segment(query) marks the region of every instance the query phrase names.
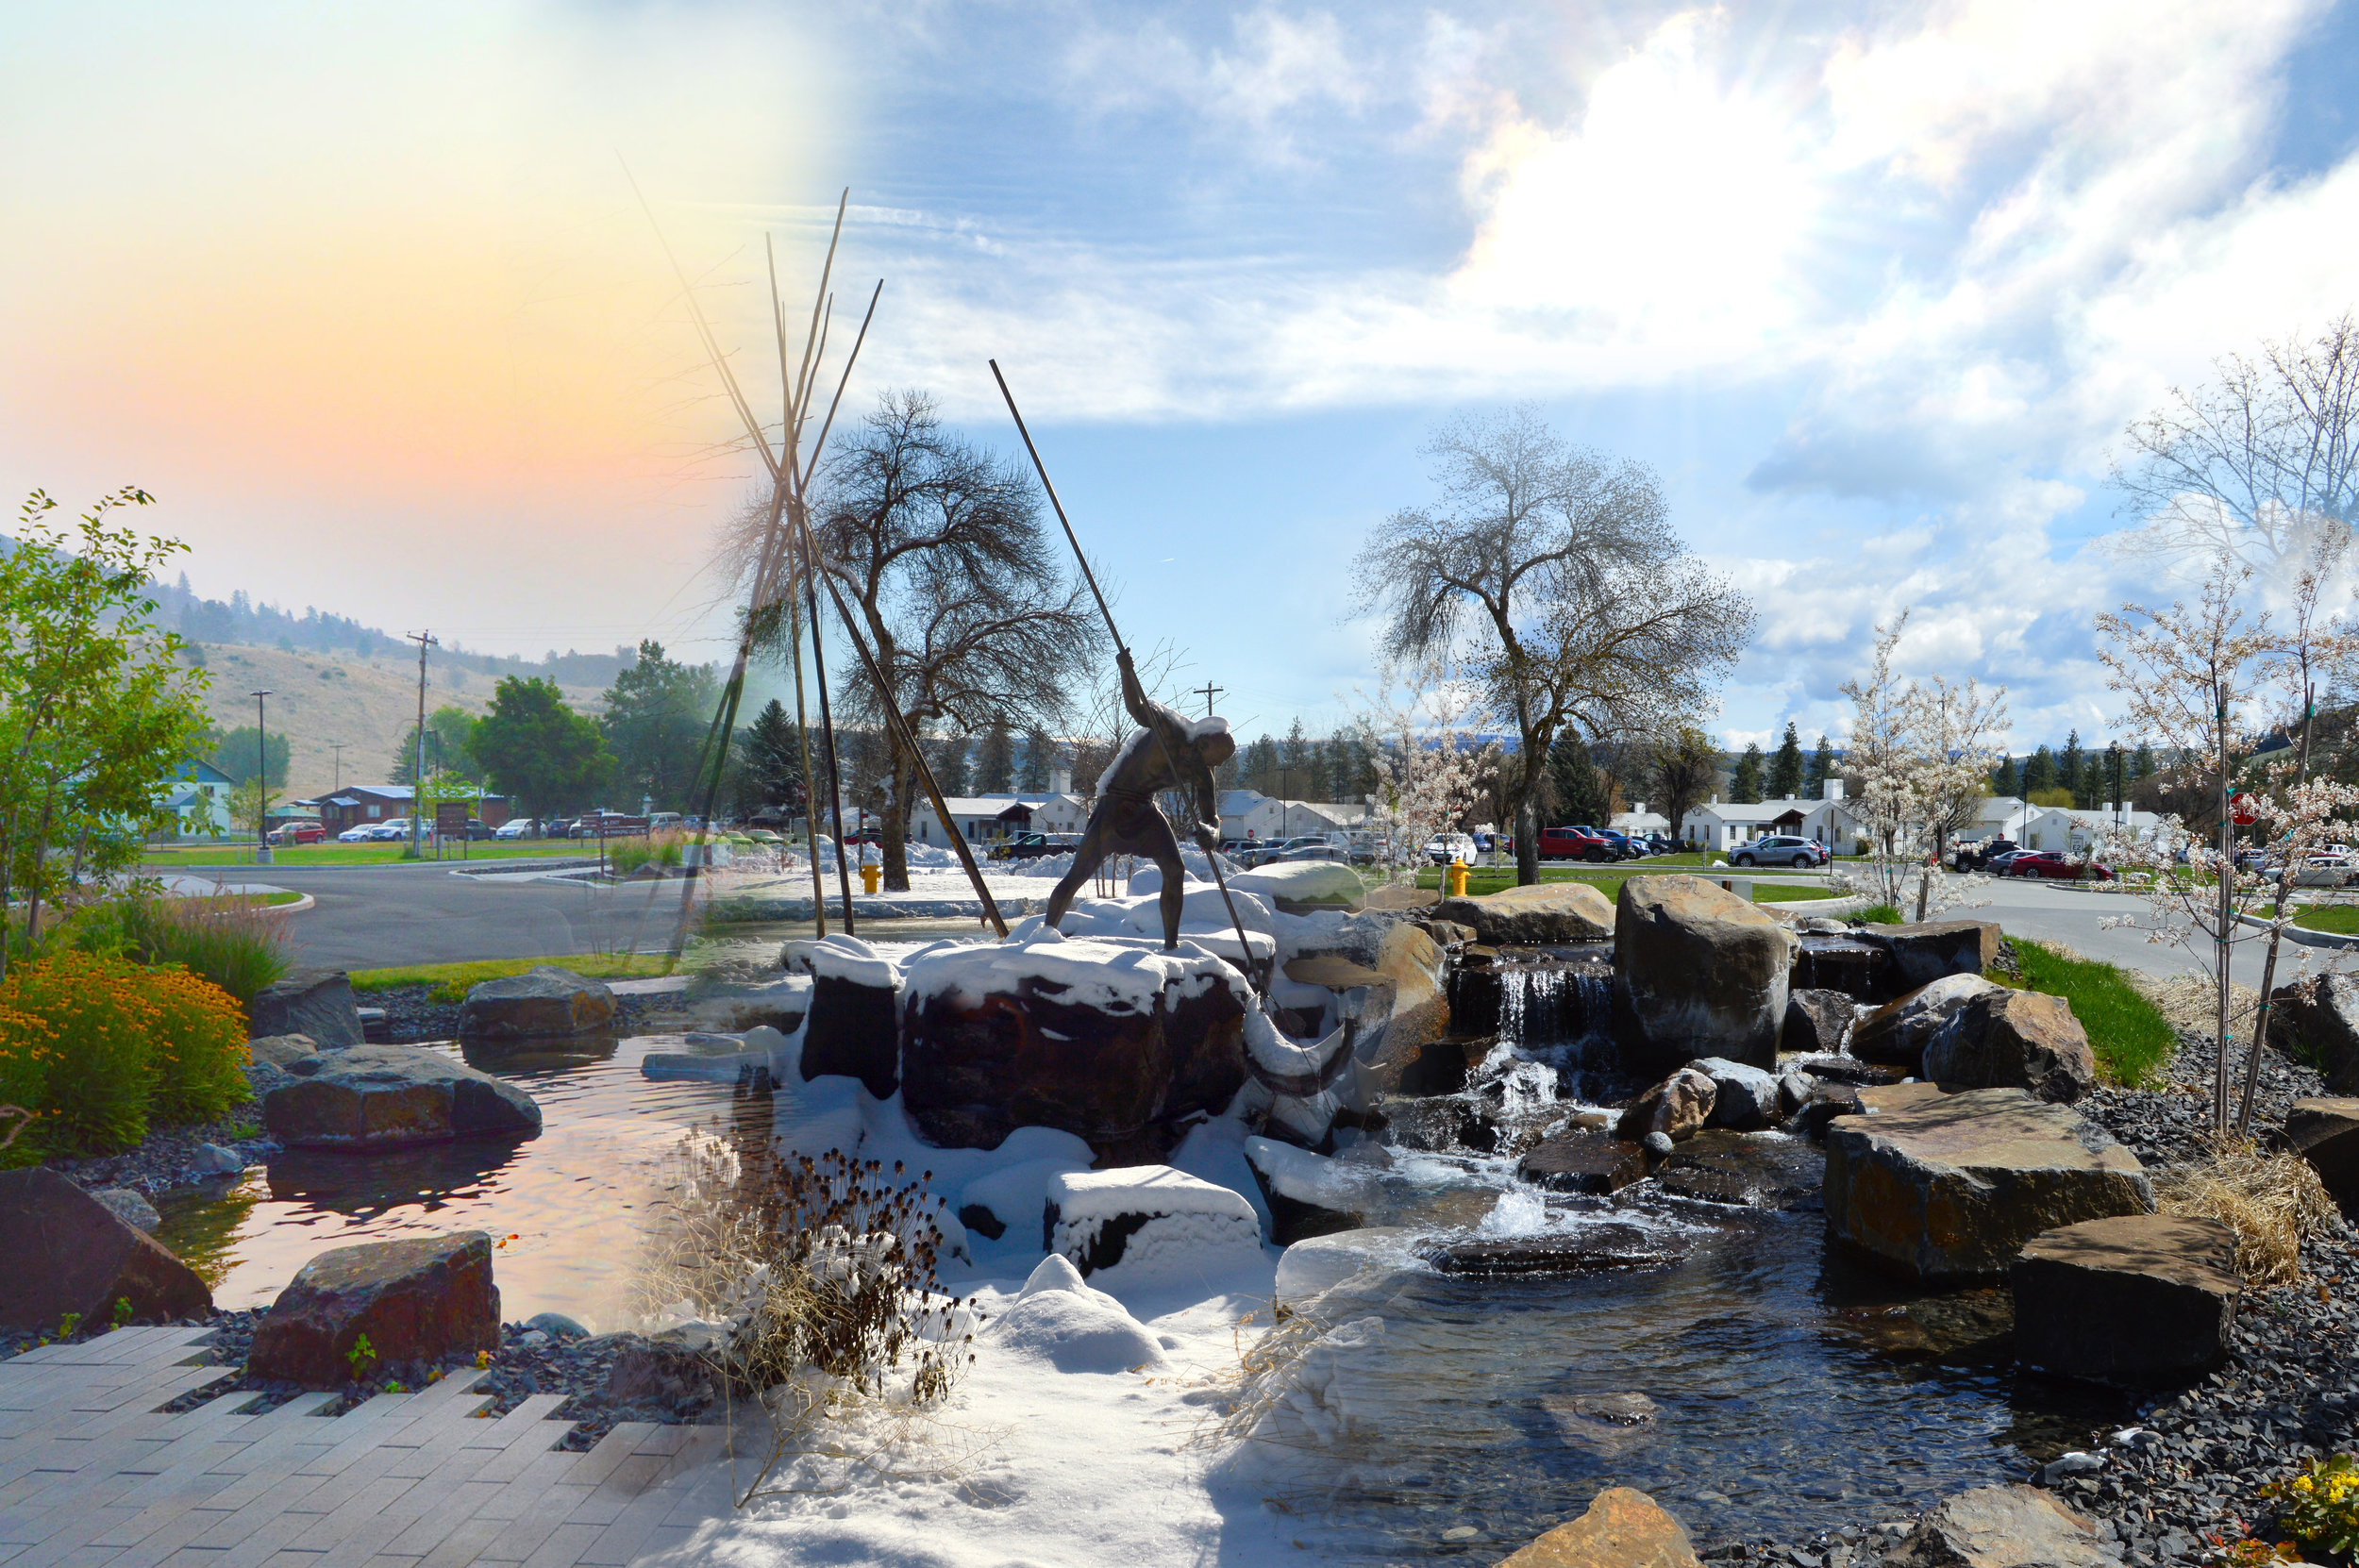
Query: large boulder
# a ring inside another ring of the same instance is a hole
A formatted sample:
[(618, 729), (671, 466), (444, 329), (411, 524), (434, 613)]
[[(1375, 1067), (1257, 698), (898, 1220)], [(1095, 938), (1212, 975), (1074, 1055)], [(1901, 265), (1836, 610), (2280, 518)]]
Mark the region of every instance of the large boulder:
[(1546, 882), (1506, 889), (1492, 894), (1444, 899), (1436, 910), (1437, 916), (1473, 928), (1478, 942), (1487, 944), (1551, 944), (1603, 940), (1614, 934), (1615, 909), (1598, 889), (1585, 882)]
[(1618, 1137), (1635, 1142), (1645, 1140), (1649, 1134), (1662, 1133), (1676, 1142), (1691, 1138), (1707, 1125), (1715, 1111), (1717, 1091), (1714, 1077), (1698, 1067), (1685, 1067), (1677, 1071), (1641, 1094), (1623, 1113), (1614, 1127)]
[(1898, 1549), (1883, 1560), (1885, 1568), (2119, 1568), (2121, 1548), (2100, 1538), (2093, 1523), (2045, 1491), (2026, 1484), (1975, 1488), (1944, 1500), (1922, 1515)]
[(1623, 1070), (1637, 1075), (1664, 1074), (1696, 1058), (1715, 1056), (1763, 1068), (1775, 1067), (1777, 1043), (1788, 1003), (1788, 975), (1796, 951), (1796, 936), (1771, 915), (1704, 878), (1682, 876), (1629, 877), (1621, 886), (1615, 916), (1611, 1029)]
[(1444, 1038), (1450, 1028), (1450, 1006), (1443, 984), (1447, 955), (1426, 930), (1404, 923), (1395, 926), (1381, 940), (1374, 968), (1393, 985), (1393, 1000), (1381, 1040), (1370, 1066), (1378, 1088), (1389, 1092), (1400, 1089), (1402, 1076), (1419, 1060), (1426, 1047)]
[(1357, 910), (1364, 907), (1367, 889), (1360, 875), (1347, 862), (1328, 860), (1277, 861), (1227, 876), (1228, 886), (1233, 891), (1253, 893), (1285, 913), (1300, 915), (1324, 910)]
[(1856, 1018), (1856, 1004), (1850, 994), (1839, 990), (1798, 987), (1790, 992), (1787, 1010), (1781, 1031), (1779, 1048), (1782, 1053), (1832, 1055), (1843, 1052)]
[(2043, 1100), (2073, 1104), (2096, 1087), (2096, 1064), (2085, 1032), (2064, 997), (2012, 990), (1977, 996), (1952, 1014), (1935, 1032), (1923, 1053), (1922, 1075), (1943, 1085), (1968, 1088), (2022, 1088)]
[(184, 1262), (109, 1206), (52, 1170), (31, 1168), (0, 1172), (0, 1255), (8, 1260), (0, 1274), (0, 1328), (58, 1330), (63, 1318), (73, 1314), (92, 1327), (117, 1321), (120, 1302), (128, 1302), (128, 1322), (159, 1323), (212, 1310), (209, 1287)]
[(1698, 1560), (1690, 1539), (1681, 1523), (1641, 1492), (1618, 1486), (1603, 1489), (1580, 1517), (1553, 1528), (1502, 1560), (1497, 1568), (1698, 1568)]
[(1109, 1165), (1154, 1163), (1176, 1145), (1191, 1118), (1220, 1114), (1246, 1081), (1243, 1033), (1248, 989), (1228, 963), (1188, 942), (1167, 953), (1155, 939), (1065, 938), (1039, 926), (1006, 942), (991, 945), (939, 943), (909, 956), (902, 967), (902, 1103), (925, 1137), (941, 1146), (995, 1148), (1018, 1126), (1045, 1126), (1077, 1134)]
[(2326, 1079), (2326, 1088), (2336, 1094), (2359, 1094), (2359, 975), (2327, 972), (2276, 988), (2272, 993), (2268, 1030), (2270, 1043), (2285, 1054), (2312, 1062)]
[(250, 1039), (299, 1034), (309, 1037), (320, 1049), (335, 1049), (362, 1043), (363, 1030), (346, 971), (311, 968), (293, 971), (277, 981), (261, 989), (247, 1005)]
[(2315, 1168), (2322, 1183), (2348, 1214), (2359, 1210), (2359, 1098), (2310, 1097), (2295, 1101), (2287, 1112), (2285, 1130), (2290, 1146)]
[(498, 1348), (501, 1297), (494, 1282), (492, 1239), (485, 1231), (465, 1232), (331, 1248), (307, 1262), (256, 1326), (248, 1362), (250, 1374), (323, 1390), (367, 1378), (381, 1369), (434, 1369), (446, 1359)]
[(1957, 920), (1862, 926), (1859, 938), (1888, 955), (1881, 976), (1889, 995), (1897, 995), (1949, 976), (1984, 973), (1997, 961), (2002, 931), (1998, 922)]
[(299, 1033), (251, 1039), (248, 1047), (250, 1059), (254, 1062), (283, 1070), (296, 1060), (315, 1057), (318, 1053), (317, 1044), (310, 1037)]
[(577, 1036), (613, 1028), (617, 1013), (615, 994), (606, 985), (555, 965), (540, 965), (524, 974), (481, 982), (469, 990), (461, 1009), (460, 1036), (473, 1043)]
[(2149, 1177), (2134, 1157), (2101, 1129), (2061, 1106), (2040, 1102), (2018, 1089), (1995, 1089), (1939, 1095), (1891, 1111), (1837, 1120), (1828, 1127), (1824, 1195), (1830, 1233), (1899, 1272), (1928, 1279), (1988, 1278), (2006, 1272), (2027, 1239), (2083, 1220), (2153, 1211)]
[(2058, 1376), (2138, 1387), (2191, 1381), (2225, 1360), (2241, 1288), (2234, 1232), (2218, 1220), (2157, 1213), (2090, 1220), (2042, 1233), (2026, 1243), (2010, 1270), (2016, 1357), (2023, 1364)]
[(1525, 1152), (1516, 1173), (1521, 1180), (1555, 1191), (1608, 1195), (1645, 1177), (1648, 1170), (1643, 1145), (1608, 1130), (1581, 1128), (1544, 1141)]
[(399, 1045), (362, 1045), (292, 1059), (284, 1069), (289, 1080), (263, 1096), (262, 1108), (265, 1129), (289, 1148), (336, 1149), (362, 1152), (436, 1143), (477, 1134), (526, 1135), (539, 1131), (543, 1121), (538, 1104), (519, 1087), (429, 1049)]
[(1693, 1067), (1712, 1079), (1715, 1092), (1706, 1125), (1742, 1131), (1761, 1130), (1779, 1121), (1782, 1114), (1779, 1076), (1763, 1069), (1716, 1058), (1700, 1059)]
[(838, 934), (820, 941), (796, 941), (786, 943), (785, 965), (789, 972), (811, 975), (811, 992), (801, 1047), (800, 1073), (806, 1082), (822, 1075), (858, 1077), (872, 1095), (888, 1099), (900, 1082), (900, 1048), (897, 1000), (901, 976), (894, 963), (857, 939)]
[(1935, 980), (1881, 1007), (1857, 1022), (1849, 1039), (1849, 1053), (1862, 1060), (1901, 1067), (1913, 1075), (1922, 1074), (1925, 1050), (1943, 1025), (1975, 999), (2000, 994), (2006, 989), (1977, 975), (1956, 975)]

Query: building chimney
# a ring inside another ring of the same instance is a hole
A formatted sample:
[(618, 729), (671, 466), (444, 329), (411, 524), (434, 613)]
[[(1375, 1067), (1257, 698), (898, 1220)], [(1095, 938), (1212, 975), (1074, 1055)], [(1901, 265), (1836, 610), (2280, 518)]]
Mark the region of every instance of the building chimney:
[(1838, 776), (1830, 776), (1824, 780), (1822, 790), (1823, 798), (1827, 801), (1833, 802), (1845, 799), (1845, 790), (1844, 781)]
[(1071, 793), (1072, 778), (1070, 766), (1062, 758), (1050, 768), (1049, 786), (1052, 793), (1061, 794)]

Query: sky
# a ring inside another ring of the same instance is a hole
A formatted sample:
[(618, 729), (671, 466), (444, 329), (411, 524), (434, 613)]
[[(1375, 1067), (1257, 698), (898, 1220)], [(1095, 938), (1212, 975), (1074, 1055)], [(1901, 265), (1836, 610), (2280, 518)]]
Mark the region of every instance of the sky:
[(2107, 480), (2126, 425), (2228, 353), (2315, 330), (2359, 300), (2359, 2), (1574, 5), (719, 4), (212, 0), (207, 7), (87, 3), (0, 9), (0, 482), (76, 502), (136, 482), (159, 499), (142, 522), (188, 542), (191, 584), (520, 654), (657, 639), (699, 659), (726, 652), (726, 587), (706, 571), (715, 530), (753, 486), (665, 245), (762, 409), (778, 400), (762, 258), (773, 243), (790, 298), (810, 300), (838, 192), (852, 196), (836, 277), (842, 319), (884, 282), (844, 417), (893, 388), (925, 390), (978, 442), (1020, 457), (985, 362), (1001, 361), (1132, 642), (1182, 650), (1172, 684), (1219, 685), (1221, 710), (1247, 733), (1338, 724), (1374, 675), (1375, 625), (1352, 612), (1351, 559), (1373, 526), (1433, 494), (1424, 445), (1441, 423), (1531, 402), (1567, 441), (1653, 467), (1685, 542), (1752, 595), (1761, 629), (1705, 726), (1731, 744), (1843, 731), (1877, 623), (1911, 609), (1900, 669), (2006, 684), (2016, 747), (2114, 735), (2093, 615), (2186, 591), (2107, 540), (2134, 522)]

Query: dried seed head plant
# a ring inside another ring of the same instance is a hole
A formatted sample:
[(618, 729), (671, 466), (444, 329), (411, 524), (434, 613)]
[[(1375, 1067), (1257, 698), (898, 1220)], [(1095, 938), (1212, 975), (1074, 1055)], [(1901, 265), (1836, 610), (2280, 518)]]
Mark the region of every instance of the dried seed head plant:
[(942, 1199), (929, 1193), (931, 1175), (831, 1151), (776, 1161), (765, 1153), (749, 1158), (717, 1135), (694, 1134), (682, 1142), (670, 1184), (672, 1222), (659, 1228), (639, 1290), (651, 1314), (718, 1321), (702, 1357), (729, 1405), (732, 1427), (738, 1397), (750, 1398), (768, 1424), (754, 1476), (737, 1496), (740, 1507), (767, 1493), (833, 1488), (769, 1483), (795, 1460), (815, 1457), (886, 1475), (906, 1473), (896, 1455), (911, 1435), (910, 1417), (943, 1401), (974, 1358), (973, 1338), (983, 1317), (973, 1302), (944, 1291), (936, 1271), (946, 1255)]

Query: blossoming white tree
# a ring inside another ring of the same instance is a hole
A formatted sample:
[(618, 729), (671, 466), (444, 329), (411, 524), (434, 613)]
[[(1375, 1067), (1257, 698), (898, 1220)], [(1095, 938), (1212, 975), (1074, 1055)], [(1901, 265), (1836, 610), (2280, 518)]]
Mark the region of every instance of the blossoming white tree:
[(1945, 837), (1971, 820), (1995, 758), (1994, 742), (2006, 724), (2005, 687), (1984, 693), (1973, 678), (1956, 686), (1939, 676), (1918, 683), (1896, 675), (1891, 662), (1910, 615), (1905, 608), (1888, 626), (1878, 626), (1868, 674), (1841, 689), (1856, 705), (1847, 766), (1861, 782), (1849, 808), (1867, 828), (1866, 887), (1879, 902), (1899, 908), (1912, 896), (1920, 921), (1951, 902), (1957, 889), (1936, 879), (1932, 863)]
[(1468, 719), (1479, 709), (1480, 696), (1447, 662), (1435, 659), (1415, 669), (1405, 678), (1389, 663), (1380, 668), (1375, 693), (1354, 693), (1361, 710), (1353, 719), (1353, 729), (1376, 762), (1379, 789), (1369, 796), (1369, 826), (1379, 837), (1379, 859), (1389, 879), (1414, 879), (1425, 844), (1432, 835), (1460, 821), (1476, 803), (1483, 775), (1497, 767), (1501, 749), (1495, 741), (1477, 745), (1467, 733)]

